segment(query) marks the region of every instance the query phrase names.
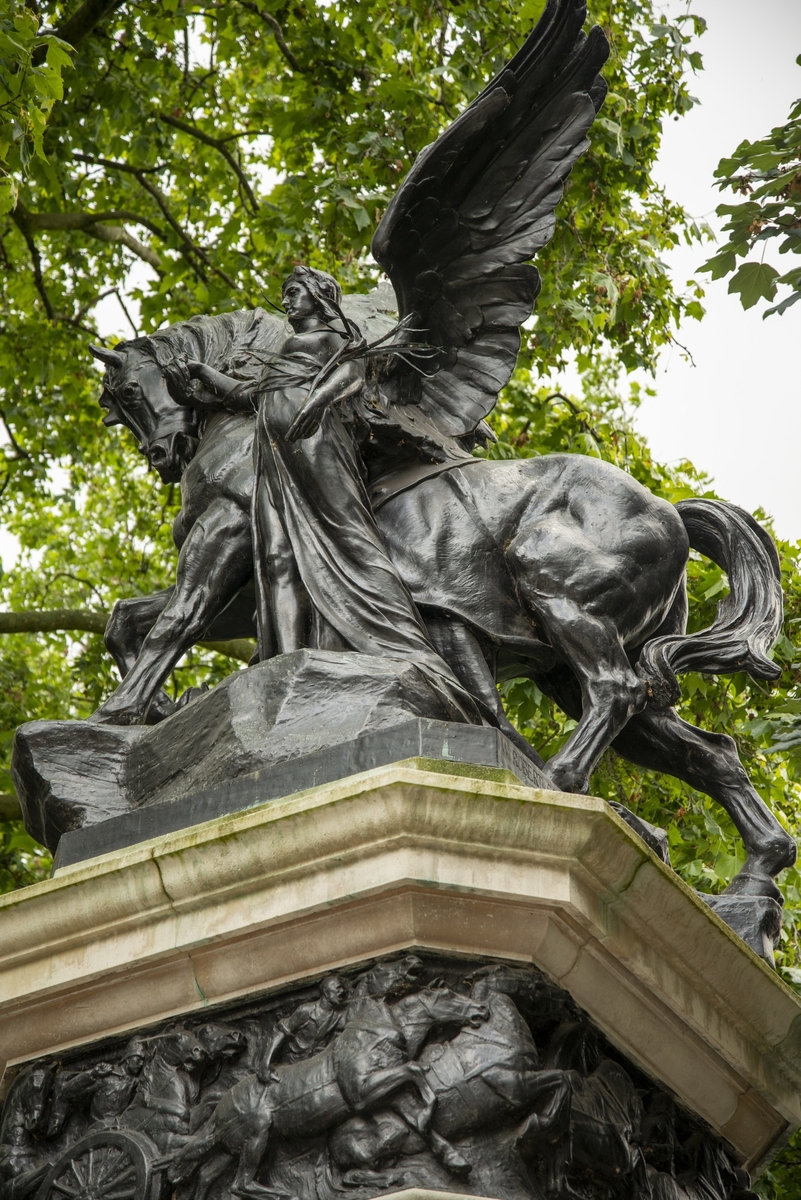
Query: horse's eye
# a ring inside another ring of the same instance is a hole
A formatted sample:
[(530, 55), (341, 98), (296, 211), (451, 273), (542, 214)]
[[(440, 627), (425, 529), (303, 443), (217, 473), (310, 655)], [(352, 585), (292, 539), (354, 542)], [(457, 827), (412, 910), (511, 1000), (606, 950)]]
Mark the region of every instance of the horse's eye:
[(127, 383), (122, 390), (123, 395), (126, 400), (134, 400), (138, 398), (139, 394), (139, 388), (137, 384), (133, 383)]

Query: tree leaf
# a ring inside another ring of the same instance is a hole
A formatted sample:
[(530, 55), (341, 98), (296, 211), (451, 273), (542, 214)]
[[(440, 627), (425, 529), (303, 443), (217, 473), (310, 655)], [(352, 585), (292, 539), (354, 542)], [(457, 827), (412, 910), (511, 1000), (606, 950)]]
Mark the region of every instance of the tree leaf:
[(780, 273), (767, 263), (746, 262), (740, 266), (730, 281), (728, 289), (729, 293), (740, 293), (742, 308), (747, 309), (752, 307), (761, 299), (773, 299), (776, 293), (776, 286), (775, 281)]

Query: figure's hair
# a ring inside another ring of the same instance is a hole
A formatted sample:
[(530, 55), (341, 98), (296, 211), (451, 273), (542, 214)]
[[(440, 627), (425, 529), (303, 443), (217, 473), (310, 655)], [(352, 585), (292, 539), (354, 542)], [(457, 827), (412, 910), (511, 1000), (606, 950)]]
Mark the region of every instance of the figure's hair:
[(307, 288), (321, 315), (325, 320), (342, 319), (341, 305), (342, 299), (342, 288), (336, 279), (328, 273), (303, 265), (297, 265), (284, 284), (284, 288), (290, 280), (295, 280)]

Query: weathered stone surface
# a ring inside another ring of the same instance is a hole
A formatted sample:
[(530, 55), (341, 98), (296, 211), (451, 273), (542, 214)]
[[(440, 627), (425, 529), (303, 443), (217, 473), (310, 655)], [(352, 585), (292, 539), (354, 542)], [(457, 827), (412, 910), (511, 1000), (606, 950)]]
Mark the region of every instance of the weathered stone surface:
[[(232, 810), (222, 794), (239, 778), (275, 769), (281, 764), (327, 755), (344, 744), (357, 743), (420, 718), (442, 722), (458, 721), (460, 715), (412, 664), (354, 654), (303, 650), (236, 673), (156, 726), (121, 727), (83, 722), (38, 721), (21, 726), (16, 735), (12, 768), (27, 828), (31, 835), (54, 851), (64, 833), (147, 808), (161, 808), (220, 788), (219, 806), (192, 818), (191, 802), (183, 806), (180, 824), (150, 820), (137, 836), (149, 837)], [(333, 755), (329, 767), (335, 774), (322, 772), (282, 777), (278, 796), (420, 752), (417, 748), (359, 761), (358, 746), (351, 758)], [(497, 731), (461, 724), (455, 736), (496, 742)], [(548, 787), (548, 781), (516, 751), (524, 781)], [(117, 844), (126, 845), (138, 838), (128, 835)], [(257, 800), (272, 798), (262, 790)], [(89, 853), (113, 848), (105, 845)]]
[(520, 964), (532, 963), (567, 991), (618, 1049), (730, 1142), (749, 1171), (801, 1125), (801, 1001), (600, 799), (524, 788), (478, 768), (479, 775), (410, 763), (381, 768), (62, 870), (51, 880), (0, 897), (0, 1069), (169, 1019), (280, 990), (283, 986), (419, 947), (464, 959), (485, 956)]

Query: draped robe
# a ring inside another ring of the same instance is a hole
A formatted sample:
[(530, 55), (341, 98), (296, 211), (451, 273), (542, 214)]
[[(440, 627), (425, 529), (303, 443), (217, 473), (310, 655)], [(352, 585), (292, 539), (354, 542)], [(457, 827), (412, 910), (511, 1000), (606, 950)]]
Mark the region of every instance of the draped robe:
[(450, 712), (451, 719), (482, 723), (474, 702), (430, 643), (409, 591), (390, 558), (376, 523), (365, 486), (363, 465), (353, 435), (338, 404), (328, 405), (316, 434), (290, 444), (286, 433), (304, 402), (318, 366), (300, 354), (295, 372), (261, 392), (254, 445), (255, 485), (253, 503), (254, 550), (260, 658), (269, 656), (273, 629), (270, 605), (271, 564), (278, 558), (291, 561), (310, 603), (312, 618), (307, 642), (310, 648), (350, 650), (363, 654), (410, 662), (419, 669)]

